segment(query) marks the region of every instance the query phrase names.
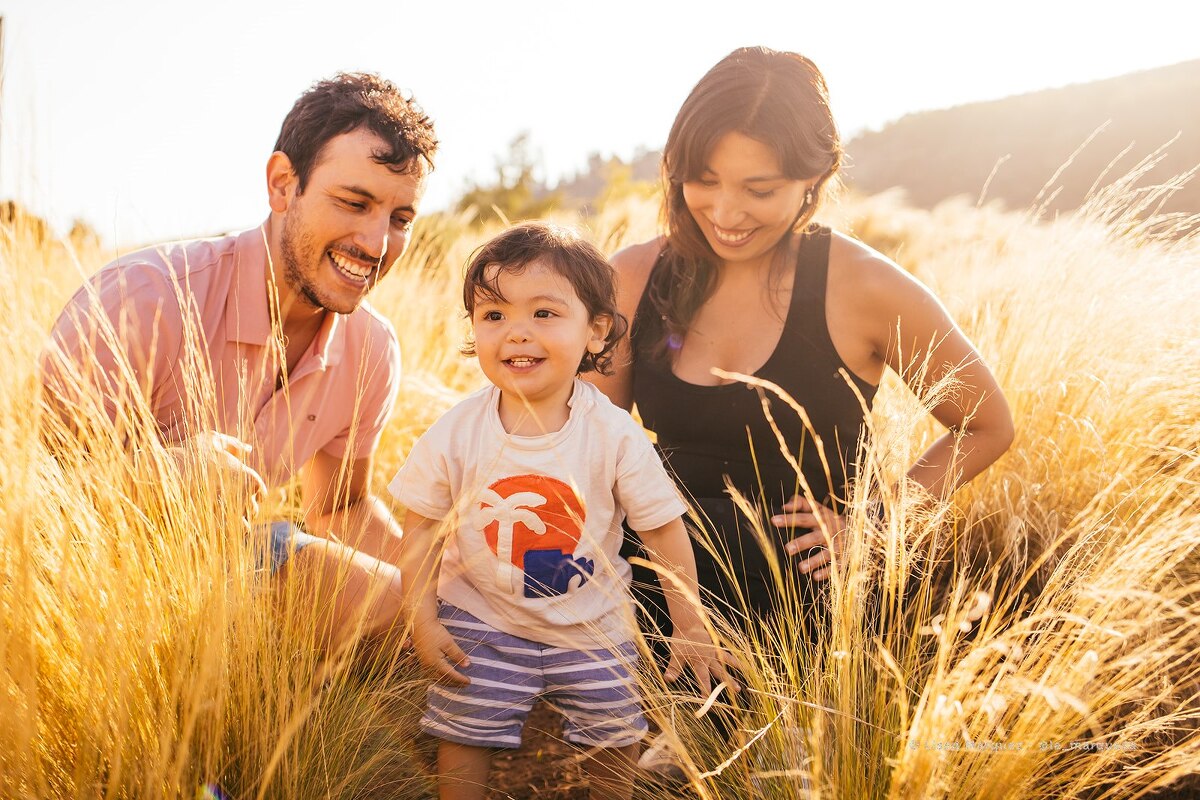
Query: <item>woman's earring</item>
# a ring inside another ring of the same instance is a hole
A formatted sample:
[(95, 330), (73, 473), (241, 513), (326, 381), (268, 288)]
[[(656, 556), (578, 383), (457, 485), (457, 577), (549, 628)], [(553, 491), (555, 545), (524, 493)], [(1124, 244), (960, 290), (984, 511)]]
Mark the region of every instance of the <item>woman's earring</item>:
[(813, 191), (810, 187), (806, 192), (804, 200), (806, 206), (813, 204)]

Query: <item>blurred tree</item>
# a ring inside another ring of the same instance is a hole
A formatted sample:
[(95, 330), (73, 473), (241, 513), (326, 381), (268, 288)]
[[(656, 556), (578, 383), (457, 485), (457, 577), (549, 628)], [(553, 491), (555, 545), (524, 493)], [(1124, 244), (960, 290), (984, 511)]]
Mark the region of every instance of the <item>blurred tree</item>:
[(15, 200), (0, 201), (0, 226), (12, 234), (29, 237), (33, 242), (40, 244), (49, 240), (51, 236), (50, 228), (46, 221), (29, 211), (25, 207)]
[(535, 158), (529, 131), (522, 131), (510, 142), (505, 156), (497, 160), (494, 182), (485, 184), (471, 183), (457, 203), (457, 210), (475, 209), (477, 222), (481, 223), (497, 217), (503, 220), (513, 221), (541, 216), (559, 205), (560, 193), (551, 191), (535, 177)]
[[(659, 192), (659, 184), (657, 180), (647, 180), (638, 176), (637, 159), (627, 163), (617, 156), (613, 156), (602, 163), (593, 166), (593, 172), (599, 175), (602, 187), (590, 202), (596, 211), (602, 210), (606, 205), (632, 197), (652, 197)], [(598, 161), (597, 157), (593, 154), (593, 160)]]
[(87, 221), (76, 217), (69, 231), (67, 238), (77, 253), (98, 250), (102, 247), (102, 242), (98, 233)]

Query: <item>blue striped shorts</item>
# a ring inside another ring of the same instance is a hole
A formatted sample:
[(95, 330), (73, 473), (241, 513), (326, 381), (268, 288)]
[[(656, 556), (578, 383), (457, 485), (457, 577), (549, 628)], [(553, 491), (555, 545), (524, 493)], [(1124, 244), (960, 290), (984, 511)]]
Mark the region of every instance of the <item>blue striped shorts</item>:
[(565, 716), (564, 739), (585, 746), (622, 747), (641, 741), (647, 730), (634, 675), (638, 659), (636, 645), (630, 641), (612, 650), (576, 650), (554, 647), (497, 631), (467, 612), (445, 603), (439, 603), (439, 619), (470, 659), (470, 667), (458, 668), (472, 681), (467, 687), (433, 683), (427, 693), (427, 709), (421, 720), (422, 730), (437, 738), (471, 746), (490, 748), (518, 748), (525, 721), (536, 699), (542, 698)]

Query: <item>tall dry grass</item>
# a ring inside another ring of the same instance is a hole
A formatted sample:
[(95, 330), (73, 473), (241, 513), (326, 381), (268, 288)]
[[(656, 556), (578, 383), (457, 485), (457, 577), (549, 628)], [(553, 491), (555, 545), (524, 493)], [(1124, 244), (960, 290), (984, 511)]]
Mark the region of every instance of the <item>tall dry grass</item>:
[[(411, 716), (417, 686), (389, 652), (328, 660), (319, 644), (318, 611), (300, 581), (268, 580), (257, 570), (236, 502), (221, 502), (239, 489), (219, 475), (192, 474), (187, 481), (152, 440), (154, 427), (144, 403), (131, 402), (114, 426), (84, 403), (67, 410), (67, 421), (40, 412), (35, 364), (50, 324), (82, 275), (109, 254), (78, 253), (40, 236), (40, 228), (18, 221), (0, 232), (0, 308), (12, 331), (2, 345), (6, 370), (0, 391), (0, 423), (5, 451), (0, 467), (4, 498), (0, 505), (0, 687), (0, 797), (193, 798), (204, 785), (219, 785), (236, 798), (391, 796), (419, 791), (406, 719)], [(287, 491), (269, 498), (265, 519), (296, 513)], [(192, 373), (197, 393), (211, 392), (199, 370)]]
[[(832, 586), (830, 633), (814, 648), (794, 613), (748, 635), (726, 634), (748, 666), (732, 732), (694, 719), (701, 700), (647, 677), (649, 711), (680, 747), (692, 789), (700, 797), (1135, 797), (1184, 777), (1200, 762), (1196, 726), (1200, 493), (1200, 241), (1133, 218), (1138, 196), (1107, 197), (1079, 216), (1035, 224), (1027, 217), (948, 203), (928, 213), (906, 208), (891, 196), (847, 200), (827, 218), (893, 256), (935, 289), (993, 367), (1014, 411), (1019, 437), (1008, 455), (942, 507), (919, 506), (898, 477), (937, 432), (917, 399), (889, 380), (876, 400), (868, 476), (887, 495), (887, 523), (880, 527), (856, 512), (846, 567)], [(386, 653), (322, 664), (300, 586), (270, 587), (255, 579), (238, 521), (211, 512), (219, 486), (184, 486), (166, 464), (130, 466), (123, 441), (96, 428), (86, 447), (51, 455), (38, 436), (34, 366), (45, 332), (74, 285), (103, 260), (98, 252), (74, 254), (14, 223), (0, 233), (0, 309), (13, 333), (0, 346), (8, 368), (0, 381), (1, 493), (0, 502), (0, 795), (15, 797), (190, 797), (213, 781), (237, 797), (419, 796), (428, 789), (414, 766), (414, 705), (421, 701), (419, 681)], [(474, 363), (461, 357), (461, 270), (471, 250), (497, 229), (472, 229), (465, 218), (424, 219), (412, 249), (372, 300), (395, 323), (405, 355), (404, 389), (377, 459), (379, 491), (424, 427), (481, 380)], [(631, 199), (587, 221), (593, 236), (609, 251), (655, 234), (656, 207)], [(287, 513), (292, 497), (284, 495), (269, 513)]]

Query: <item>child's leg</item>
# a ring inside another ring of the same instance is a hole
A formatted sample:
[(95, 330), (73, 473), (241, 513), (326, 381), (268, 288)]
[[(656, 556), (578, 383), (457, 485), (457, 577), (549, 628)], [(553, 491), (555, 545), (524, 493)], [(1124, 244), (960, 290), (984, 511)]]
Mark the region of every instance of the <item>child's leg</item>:
[(584, 774), (589, 786), (589, 799), (594, 800), (628, 800), (632, 797), (634, 767), (641, 744), (632, 744), (622, 747), (608, 747), (600, 748), (583, 762)]
[(485, 797), (493, 752), (491, 749), (461, 744), (444, 740), (439, 743), (438, 758), (438, 779), (440, 800), (481, 800)]
[(467, 612), (445, 603), (439, 603), (438, 618), (472, 662), (461, 671), (472, 681), (464, 687), (433, 683), (427, 693), (427, 707), (420, 723), (424, 732), (440, 740), (438, 754), (439, 793), (443, 800), (486, 797), (488, 773), (495, 748), (518, 748), (526, 718), (543, 686), (540, 665), (542, 644), (497, 631)]
[(564, 649), (548, 650), (544, 671), (547, 681), (547, 700), (565, 715), (564, 735), (567, 741), (593, 750), (582, 766), (591, 786), (589, 796), (595, 800), (631, 798), (634, 767), (647, 724), (641, 710), (635, 675), (638, 656), (636, 644), (627, 642), (610, 650), (573, 651)]

